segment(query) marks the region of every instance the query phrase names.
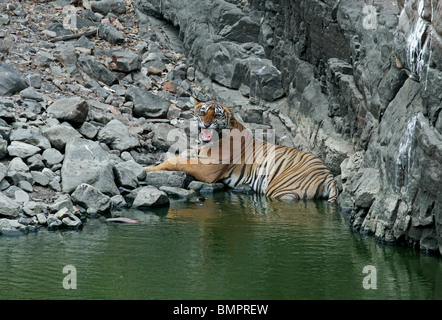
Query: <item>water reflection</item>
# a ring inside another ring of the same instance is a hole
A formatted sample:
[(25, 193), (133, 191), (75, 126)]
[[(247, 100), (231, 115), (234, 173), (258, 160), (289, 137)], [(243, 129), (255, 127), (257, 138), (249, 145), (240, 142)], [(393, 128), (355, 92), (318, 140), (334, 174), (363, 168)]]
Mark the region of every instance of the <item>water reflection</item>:
[[(334, 206), (324, 201), (287, 202), (267, 199), (259, 196), (223, 192), (215, 195), (206, 195), (204, 203), (195, 199), (173, 201), (170, 207), (146, 211), (130, 210), (114, 212), (114, 216), (125, 216), (143, 223), (132, 225), (108, 223), (95, 219), (88, 221), (82, 231), (50, 232), (43, 230), (37, 233), (17, 238), (0, 237), (0, 299), (248, 299), (442, 299), (442, 265), (439, 258), (425, 255), (407, 248), (378, 245), (373, 238), (352, 234), (344, 215)], [(78, 273), (77, 290), (66, 290), (62, 288), (63, 268), (67, 264), (76, 266)], [(365, 290), (361, 284), (365, 275), (362, 271), (365, 265), (374, 265), (377, 271), (377, 290)]]

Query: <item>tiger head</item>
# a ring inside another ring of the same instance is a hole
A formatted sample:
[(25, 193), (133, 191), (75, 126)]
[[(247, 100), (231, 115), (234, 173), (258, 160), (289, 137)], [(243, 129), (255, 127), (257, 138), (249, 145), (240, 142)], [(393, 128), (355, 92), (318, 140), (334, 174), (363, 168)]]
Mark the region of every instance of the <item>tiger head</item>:
[(230, 128), (230, 121), (232, 116), (231, 112), (231, 108), (226, 108), (221, 104), (215, 101), (207, 101), (209, 102), (197, 103), (195, 111), (195, 119), (198, 123), (198, 127), (201, 128), (201, 139), (204, 144), (210, 142), (215, 133), (220, 134), (222, 129), (226, 129)]

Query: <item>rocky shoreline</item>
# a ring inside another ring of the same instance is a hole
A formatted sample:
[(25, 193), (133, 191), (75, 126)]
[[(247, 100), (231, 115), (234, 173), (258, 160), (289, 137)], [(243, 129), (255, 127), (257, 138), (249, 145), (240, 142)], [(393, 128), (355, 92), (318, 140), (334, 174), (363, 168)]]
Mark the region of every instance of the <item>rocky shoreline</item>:
[(147, 208), (168, 204), (171, 198), (186, 198), (195, 196), (195, 190), (203, 188), (210, 192), (223, 187), (219, 184), (211, 185), (201, 184), (182, 172), (164, 172), (146, 173), (144, 166), (159, 163), (172, 143), (164, 138), (174, 129), (188, 136), (189, 121), (193, 118), (193, 97), (209, 98), (195, 81), (195, 69), (187, 63), (183, 54), (169, 50), (167, 37), (155, 31), (140, 36), (138, 18), (131, 0), (76, 1), (59, 0), (46, 3), (14, 1), (0, 4), (0, 234), (7, 235), (23, 234), (44, 227), (51, 229), (68, 228), (81, 228), (86, 218), (109, 214), (113, 209), (128, 208)]

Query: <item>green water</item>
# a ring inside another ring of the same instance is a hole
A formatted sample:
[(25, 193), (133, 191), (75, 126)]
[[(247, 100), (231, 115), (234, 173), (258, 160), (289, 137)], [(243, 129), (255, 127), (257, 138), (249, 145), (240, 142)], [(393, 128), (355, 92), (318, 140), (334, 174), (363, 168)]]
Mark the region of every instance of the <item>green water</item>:
[[(192, 201), (174, 201), (169, 208), (152, 211), (123, 211), (114, 213), (142, 221), (144, 224), (125, 224), (107, 223), (98, 219), (88, 219), (81, 231), (49, 231), (45, 230), (19, 237), (0, 237), (0, 299), (442, 299), (442, 263), (441, 258), (424, 254), (408, 248), (380, 245), (372, 238), (352, 233), (344, 215), (326, 202), (314, 201), (291, 203), (273, 201), (254, 195), (238, 195), (228, 191), (205, 197), (204, 206)], [(64, 289), (63, 279), (76, 275), (68, 283), (76, 285), (76, 289)], [(376, 284), (376, 289), (364, 289), (364, 277), (370, 277), (370, 285)], [(374, 266), (376, 272), (362, 272), (366, 265)], [(62, 270), (67, 264), (75, 267), (75, 273)]]

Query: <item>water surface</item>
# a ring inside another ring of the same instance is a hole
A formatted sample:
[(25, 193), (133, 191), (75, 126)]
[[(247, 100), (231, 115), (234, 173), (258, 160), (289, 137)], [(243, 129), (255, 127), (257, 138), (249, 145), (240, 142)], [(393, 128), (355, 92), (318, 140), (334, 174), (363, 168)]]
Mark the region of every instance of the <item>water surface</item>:
[[(442, 263), (440, 258), (424, 254), (408, 248), (380, 245), (371, 237), (361, 236), (351, 231), (345, 216), (340, 210), (324, 201), (290, 202), (273, 201), (259, 196), (223, 192), (207, 196), (203, 204), (194, 201), (174, 201), (169, 208), (146, 211), (131, 210), (114, 212), (114, 214), (140, 220), (142, 224), (124, 224), (108, 223), (98, 219), (88, 219), (81, 231), (49, 231), (45, 230), (19, 237), (0, 237), (0, 299), (442, 299)], [(62, 281), (73, 273), (63, 273), (63, 267), (72, 265), (76, 271), (76, 289), (65, 289)], [(374, 277), (373, 272), (363, 273), (364, 267), (369, 265), (375, 268), (376, 278), (370, 278), (376, 289), (364, 289), (364, 277)]]

